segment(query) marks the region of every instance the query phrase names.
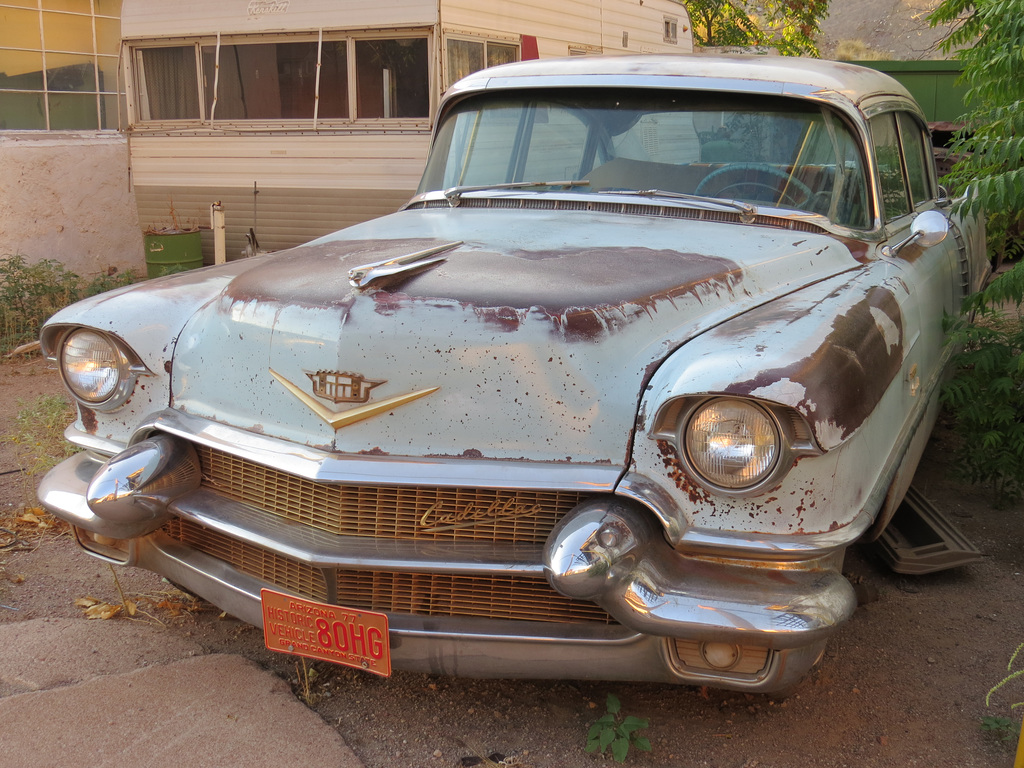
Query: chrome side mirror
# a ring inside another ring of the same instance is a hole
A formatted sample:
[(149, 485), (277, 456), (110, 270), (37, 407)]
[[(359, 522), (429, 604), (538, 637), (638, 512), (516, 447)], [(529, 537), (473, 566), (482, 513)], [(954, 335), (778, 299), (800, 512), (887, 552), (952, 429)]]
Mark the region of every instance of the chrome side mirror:
[(894, 257), (906, 246), (913, 242), (925, 248), (936, 245), (944, 240), (949, 230), (949, 222), (945, 215), (935, 210), (923, 212), (916, 217), (912, 223), (910, 236), (895, 245), (883, 247), (882, 254), (887, 257)]

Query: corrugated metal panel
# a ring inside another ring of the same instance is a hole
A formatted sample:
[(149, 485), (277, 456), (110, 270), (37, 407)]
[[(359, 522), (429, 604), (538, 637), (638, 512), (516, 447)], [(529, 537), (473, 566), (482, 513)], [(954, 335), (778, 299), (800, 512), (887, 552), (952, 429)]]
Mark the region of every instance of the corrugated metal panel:
[(181, 186), (185, 179), (190, 187), (251, 187), (254, 182), (261, 187), (279, 187), (363, 190), (395, 188), (413, 190), (418, 184), (429, 146), (429, 133), (425, 131), (399, 134), (357, 134), (297, 136), (164, 136), (138, 135), (131, 138), (132, 175), (137, 186)]
[(568, 43), (601, 45), (601, 0), (597, 2), (582, 0), (561, 0), (555, 3), (542, 0), (518, 0), (506, 2), (500, 5), (462, 0), (442, 0), (441, 21), (446, 26), (464, 27), (536, 36), (540, 44), (552, 47), (556, 55), (566, 56)]
[[(342, 190), (330, 189), (262, 188), (257, 197), (256, 232), (261, 248), (272, 251), (292, 247), (345, 227), (395, 211), (413, 195), (413, 189)], [(209, 209), (212, 202), (220, 201), (225, 208), (227, 259), (241, 258), (246, 244), (245, 237), (254, 220), (252, 187), (214, 187), (150, 186), (135, 187), (141, 227), (164, 226), (170, 223), (170, 209), (172, 205), (179, 221), (204, 227), (209, 227)], [(202, 234), (204, 263), (210, 264), (214, 261), (212, 232), (205, 230)]]
[(252, 33), (271, 31), (313, 30), (323, 28), (351, 29), (417, 25), (431, 26), (437, 22), (437, 0), (290, 0), (235, 0), (229, 3), (218, 3), (205, 0), (124, 0), (122, 7), (122, 37), (129, 38), (195, 35)]

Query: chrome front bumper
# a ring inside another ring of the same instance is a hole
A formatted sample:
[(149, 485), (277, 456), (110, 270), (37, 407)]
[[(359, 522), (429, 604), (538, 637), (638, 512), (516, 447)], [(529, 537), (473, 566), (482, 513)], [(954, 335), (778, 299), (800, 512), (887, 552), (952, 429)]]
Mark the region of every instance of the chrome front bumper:
[[(250, 624), (261, 626), (260, 588), (281, 588), (168, 536), (159, 528), (167, 518), (182, 518), (224, 536), (323, 571), (368, 570), (450, 573), (480, 576), (499, 574), (546, 580), (562, 595), (599, 604), (618, 624), (559, 623), (390, 613), (392, 660), (395, 669), (475, 677), (567, 678), (672, 682), (769, 692), (790, 686), (803, 677), (821, 653), (828, 635), (856, 608), (852, 589), (841, 573), (842, 551), (798, 563), (688, 556), (672, 549), (649, 516), (633, 502), (604, 494), (584, 503), (553, 531), (544, 547), (389, 540), (338, 536), (286, 521), (199, 487), (167, 501), (166, 516), (157, 515), (148, 501), (135, 519), (122, 500), (115, 503), (117, 519), (97, 516), (94, 484), (92, 508), (87, 500), (89, 485), (102, 467), (102, 458), (79, 453), (50, 472), (41, 484), (40, 497), (46, 509), (75, 526), (81, 546), (99, 558), (156, 571)], [(685, 649), (706, 643), (761, 650), (765, 662), (758, 670), (741, 672), (695, 666)], [(345, 605), (345, 594), (328, 593), (328, 601)]]

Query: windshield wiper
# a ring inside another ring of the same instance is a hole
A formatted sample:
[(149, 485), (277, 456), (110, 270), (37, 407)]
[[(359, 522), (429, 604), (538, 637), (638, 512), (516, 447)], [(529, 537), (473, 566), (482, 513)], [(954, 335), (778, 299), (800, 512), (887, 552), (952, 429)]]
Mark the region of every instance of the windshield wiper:
[(735, 200), (655, 189), (641, 190), (615, 190), (606, 189), (597, 191), (601, 194), (610, 194), (656, 198), (658, 197), (719, 205), (739, 211), (745, 217), (753, 218), (757, 213), (757, 208), (753, 205)]
[(461, 202), (461, 196), (466, 193), (480, 191), (512, 189), (523, 189), (545, 187), (558, 187), (587, 186), (591, 183), (587, 180), (563, 180), (559, 181), (511, 182), (482, 185), (462, 185), (449, 188), (443, 191), (443, 195), (453, 208)]

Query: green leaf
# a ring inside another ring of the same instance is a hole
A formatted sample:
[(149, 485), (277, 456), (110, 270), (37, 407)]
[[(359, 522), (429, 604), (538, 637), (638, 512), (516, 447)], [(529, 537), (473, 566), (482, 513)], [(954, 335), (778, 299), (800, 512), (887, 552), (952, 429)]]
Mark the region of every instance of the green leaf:
[(648, 727), (648, 720), (629, 716), (624, 719), (618, 730), (624, 735), (627, 736), (635, 731), (645, 729)]
[(609, 693), (607, 697), (606, 708), (609, 713), (616, 714), (620, 711), (621, 706), (617, 697), (613, 694)]
[(652, 751), (652, 747), (648, 738), (639, 736), (632, 740), (633, 746), (640, 750), (649, 752)]
[(604, 752), (608, 745), (612, 743), (616, 738), (616, 732), (610, 728), (601, 732), (599, 739), (602, 753)]
[(624, 738), (616, 739), (612, 744), (612, 754), (617, 763), (622, 763), (625, 761), (629, 748), (629, 741)]

